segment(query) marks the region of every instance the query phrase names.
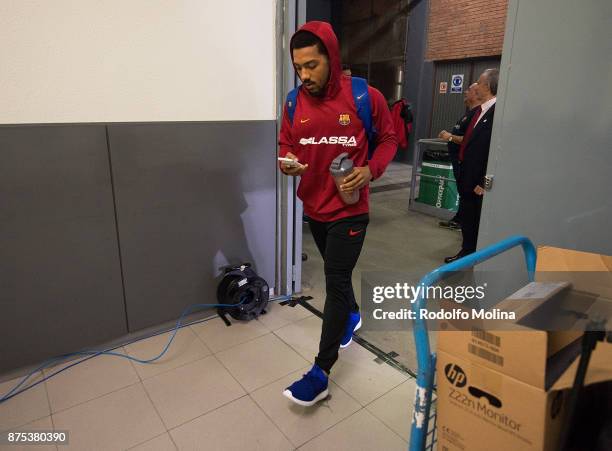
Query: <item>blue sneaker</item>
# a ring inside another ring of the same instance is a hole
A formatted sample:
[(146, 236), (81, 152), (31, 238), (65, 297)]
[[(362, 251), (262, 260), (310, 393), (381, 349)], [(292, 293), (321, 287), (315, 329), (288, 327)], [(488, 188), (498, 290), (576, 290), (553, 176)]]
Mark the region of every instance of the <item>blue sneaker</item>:
[(344, 348), (350, 345), (352, 341), (352, 337), (353, 333), (359, 329), (362, 325), (361, 318), (359, 312), (351, 312), (348, 320), (346, 326), (344, 335), (341, 341), (340, 348)]
[(291, 386), (284, 390), (283, 395), (300, 405), (305, 406), (311, 406), (328, 396), (328, 377), (325, 373), (316, 363), (309, 372), (303, 375), (303, 378), (298, 381), (294, 382)]

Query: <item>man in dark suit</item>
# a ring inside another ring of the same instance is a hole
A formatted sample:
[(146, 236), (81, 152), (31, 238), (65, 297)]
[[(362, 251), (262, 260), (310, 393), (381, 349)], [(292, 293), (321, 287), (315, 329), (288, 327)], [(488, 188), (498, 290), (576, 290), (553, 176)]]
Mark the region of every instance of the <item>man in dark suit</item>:
[(475, 108), (460, 146), (459, 155), (459, 174), (458, 187), (460, 199), (461, 220), (463, 240), (461, 250), (454, 256), (445, 258), (445, 262), (449, 263), (476, 251), (478, 232), (484, 189), (484, 179), (487, 166), (499, 75), (499, 71), (495, 69), (487, 69), (480, 76), (477, 82), (476, 93), (482, 104)]
[[(466, 112), (457, 122), (450, 133), (444, 129), (439, 133), (438, 138), (448, 141), (448, 150), (453, 170), (453, 174), (456, 181), (459, 179), (459, 157), (460, 145), (466, 130), (471, 120), (475, 108), (482, 103), (476, 94), (477, 83), (472, 83), (464, 93), (464, 103), (466, 107)], [(440, 221), (438, 226), (442, 227), (457, 230), (461, 229), (461, 212), (459, 209), (454, 217), (448, 221)]]

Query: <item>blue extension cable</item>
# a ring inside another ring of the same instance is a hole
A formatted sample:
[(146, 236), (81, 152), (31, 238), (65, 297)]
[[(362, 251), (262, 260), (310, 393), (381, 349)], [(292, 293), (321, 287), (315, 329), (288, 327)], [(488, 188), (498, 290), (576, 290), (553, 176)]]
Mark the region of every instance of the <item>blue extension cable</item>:
[[(234, 304), (194, 304), (187, 307), (180, 316), (169, 340), (162, 352), (157, 356), (146, 360), (135, 358), (125, 354), (111, 352), (115, 349), (167, 332), (157, 332), (134, 340), (103, 351), (81, 351), (62, 355), (45, 362), (26, 376), (12, 389), (0, 398), (0, 404), (38, 385), (68, 369), (74, 366), (100, 355), (108, 355), (126, 358), (133, 361), (144, 364), (153, 362), (161, 358), (168, 350), (179, 328), (185, 327), (181, 323), (184, 317), (188, 314), (195, 308), (237, 307), (245, 302), (244, 300)], [(30, 377), (52, 364), (79, 355), (87, 355), (88, 357), (73, 363), (45, 377), (39, 381), (20, 390), (19, 389)], [(290, 300), (292, 296), (281, 296), (269, 299), (269, 302), (273, 302)]]

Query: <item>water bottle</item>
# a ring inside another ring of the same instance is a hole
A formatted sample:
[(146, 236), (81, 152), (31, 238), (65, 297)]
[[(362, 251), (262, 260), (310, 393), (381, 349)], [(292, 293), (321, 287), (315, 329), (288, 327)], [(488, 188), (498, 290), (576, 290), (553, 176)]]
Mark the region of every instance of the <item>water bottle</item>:
[(330, 167), (330, 172), (335, 181), (339, 193), (344, 203), (349, 204), (356, 204), (359, 200), (359, 190), (357, 189), (350, 193), (341, 191), (340, 187), (343, 183), (343, 180), (354, 171), (354, 162), (348, 157), (348, 153), (344, 152), (334, 159)]

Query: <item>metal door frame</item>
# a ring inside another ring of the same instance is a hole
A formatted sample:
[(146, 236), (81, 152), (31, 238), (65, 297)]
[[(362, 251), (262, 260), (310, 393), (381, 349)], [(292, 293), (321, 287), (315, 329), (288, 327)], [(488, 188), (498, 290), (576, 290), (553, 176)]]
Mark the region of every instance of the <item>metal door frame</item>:
[[(276, 264), (275, 294), (284, 294), (289, 295), (301, 291), (302, 253), (302, 239), (303, 207), (301, 202), (296, 195), (298, 180), (292, 177), (286, 177), (277, 170), (277, 185)], [(283, 0), (276, 3), (276, 113), (277, 121), (276, 134), (280, 131), (284, 101), (288, 92), (296, 86), (297, 81), (288, 50), (290, 37), (300, 25), (306, 22), (306, 0)]]

